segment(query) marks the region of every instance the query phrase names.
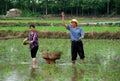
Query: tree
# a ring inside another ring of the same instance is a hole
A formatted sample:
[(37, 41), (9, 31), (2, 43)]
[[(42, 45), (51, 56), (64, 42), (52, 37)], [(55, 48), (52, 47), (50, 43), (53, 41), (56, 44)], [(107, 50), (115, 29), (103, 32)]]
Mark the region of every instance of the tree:
[(114, 0), (115, 2), (115, 8), (116, 14), (120, 14), (120, 0)]
[[(37, 13), (49, 15), (47, 14), (58, 14), (62, 11), (66, 12), (66, 14), (77, 15), (103, 15), (107, 14), (108, 15), (112, 14), (115, 15), (119, 15), (120, 13), (120, 0), (0, 0), (0, 14), (5, 14), (5, 12), (11, 8), (18, 8), (26, 12), (30, 12), (30, 14), (32, 13), (33, 15)], [(4, 4), (6, 5), (3, 5)]]
[(107, 0), (107, 15), (109, 15), (109, 10), (110, 0)]

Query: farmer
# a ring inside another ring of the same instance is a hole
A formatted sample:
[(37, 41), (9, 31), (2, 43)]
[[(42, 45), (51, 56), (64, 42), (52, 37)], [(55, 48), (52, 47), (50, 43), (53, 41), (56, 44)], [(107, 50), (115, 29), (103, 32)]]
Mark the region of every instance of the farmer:
[(38, 49), (39, 45), (38, 44), (38, 34), (36, 30), (35, 31), (35, 26), (33, 25), (31, 25), (29, 26), (30, 30), (28, 38), (30, 45), (30, 49), (31, 55), (33, 62), (33, 68), (37, 67), (36, 66), (36, 56)]
[(79, 23), (76, 19), (72, 19), (70, 22), (71, 25), (66, 24), (64, 20), (64, 15), (65, 17), (64, 12), (61, 13), (62, 17), (62, 24), (65, 28), (66, 26), (66, 29), (70, 31), (71, 45), (71, 54), (72, 58), (71, 59), (73, 64), (75, 64), (77, 56), (77, 52), (78, 53), (82, 61), (82, 63), (85, 63), (84, 58), (85, 58), (84, 53), (83, 45), (82, 40), (83, 37), (84, 39), (84, 33), (81, 27), (77, 26), (79, 25)]

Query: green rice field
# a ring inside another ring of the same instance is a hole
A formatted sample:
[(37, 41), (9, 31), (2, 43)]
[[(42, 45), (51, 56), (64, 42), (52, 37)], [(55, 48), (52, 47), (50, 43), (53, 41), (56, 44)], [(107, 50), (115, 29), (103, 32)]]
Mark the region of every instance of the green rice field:
[[(26, 46), (22, 45), (23, 38), (19, 39), (14, 39), (4, 40), (0, 40), (0, 81), (120, 81), (120, 40), (105, 40), (101, 39), (97, 40), (91, 39), (83, 39), (85, 55), (86, 59), (85, 57), (86, 63), (84, 64), (82, 64), (80, 59), (78, 56), (77, 60), (77, 63), (74, 65), (72, 65), (71, 60), (71, 54), (70, 49), (71, 51), (70, 39), (39, 39), (39, 49), (37, 55), (37, 68), (32, 68), (32, 60), (30, 56), (29, 47), (27, 44)], [(44, 59), (43, 59), (41, 54), (41, 50), (56, 51), (61, 51), (63, 52), (61, 57), (62, 58), (58, 60), (57, 59), (56, 64), (46, 64)]]
[[(50, 18), (52, 19), (39, 17), (36, 18), (32, 17), (34, 18), (30, 17), (32, 18), (28, 17), (30, 18), (25, 17), (21, 18), (23, 17), (14, 17), (8, 18), (10, 17), (6, 18), (8, 17), (4, 18), (1, 18), (0, 22), (4, 22), (11, 23), (16, 22), (17, 23), (26, 22), (24, 23), (33, 22), (46, 23), (51, 23), (49, 22), (56, 23), (61, 23), (61, 16), (53, 18)], [(78, 17), (73, 17), (75, 18), (80, 22), (113, 22), (120, 21), (119, 19), (120, 19), (120, 18), (84, 18)], [(71, 21), (69, 20), (73, 18), (71, 17), (72, 18), (67, 19), (69, 18), (65, 18), (66, 23), (67, 22)]]
[[(82, 28), (84, 31), (85, 32), (107, 32), (105, 31), (113, 32), (120, 31), (120, 27), (110, 27), (104, 26), (106, 27), (94, 26), (82, 26)], [(68, 32), (68, 30), (65, 30), (67, 29), (62, 26), (57, 26), (59, 27), (55, 26), (36, 26), (36, 29), (39, 31), (45, 31), (58, 32)], [(14, 31), (29, 31), (29, 25), (28, 27), (26, 26), (17, 26), (13, 27), (0, 27), (0, 31), (3, 30), (9, 31), (7, 30)]]

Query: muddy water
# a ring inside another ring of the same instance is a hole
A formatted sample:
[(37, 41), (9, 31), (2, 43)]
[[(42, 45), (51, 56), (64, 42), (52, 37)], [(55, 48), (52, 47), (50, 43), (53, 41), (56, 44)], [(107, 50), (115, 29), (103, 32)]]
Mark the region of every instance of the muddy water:
[[(77, 66), (69, 65), (66, 64), (66, 66), (57, 64), (55, 65), (50, 65), (42, 64), (38, 66), (36, 67), (38, 68), (33, 68), (29, 65), (22, 65), (18, 64), (20, 65), (9, 65), (9, 67), (5, 66), (4, 68), (1, 68), (1, 73), (3, 73), (2, 77), (1, 75), (0, 77), (0, 81), (78, 81), (78, 78), (82, 80), (84, 76), (85, 70), (82, 68), (78, 68)], [(2, 72), (3, 71), (5, 72)]]
[[(110, 69), (109, 65), (108, 67), (107, 65), (107, 69), (105, 69), (104, 71), (104, 67), (101, 66), (103, 65), (98, 65), (90, 63), (82, 64), (77, 62), (77, 64), (76, 65), (72, 65), (71, 63), (56, 64), (48, 65), (43, 62), (44, 63), (39, 63), (37, 66), (37, 68), (32, 68), (32, 65), (30, 64), (24, 64), (8, 65), (4, 65), (4, 68), (0, 68), (0, 75), (3, 75), (1, 76), (0, 77), (0, 81), (109, 81), (109, 76), (108, 78), (106, 74), (110, 75), (113, 76), (107, 72), (107, 70), (108, 69), (109, 71)], [(116, 70), (116, 71), (116, 73), (118, 73), (117, 71), (119, 71), (120, 70)], [(116, 67), (116, 69), (119, 69), (119, 68)], [(115, 74), (113, 73), (112, 73), (113, 75)], [(115, 75), (118, 76), (120, 75)], [(118, 81), (117, 79), (116, 81)]]
[[(22, 46), (21, 43), (23, 39), (17, 39), (12, 40), (0, 40), (0, 81), (119, 81), (120, 79), (120, 63), (119, 65), (120, 59), (120, 49), (119, 51), (120, 45), (119, 47), (120, 41), (118, 40), (83, 40), (84, 44), (86, 59), (86, 64), (82, 64), (80, 59), (78, 59), (76, 65), (72, 65), (71, 61), (69, 60), (71, 59), (70, 54), (70, 44), (69, 40), (59, 39), (50, 39), (52, 40), (42, 39), (40, 41), (40, 49), (43, 48), (44, 50), (47, 46), (49, 50), (50, 48), (54, 46), (54, 47), (59, 43), (60, 50), (63, 50), (63, 54), (60, 60), (58, 60), (56, 64), (49, 65), (45, 64), (45, 60), (43, 59), (42, 58), (40, 50), (38, 52), (37, 57), (37, 68), (32, 68), (32, 61), (29, 52), (28, 46)], [(57, 43), (55, 42), (53, 41), (57, 41)], [(49, 44), (49, 48), (48, 46)]]

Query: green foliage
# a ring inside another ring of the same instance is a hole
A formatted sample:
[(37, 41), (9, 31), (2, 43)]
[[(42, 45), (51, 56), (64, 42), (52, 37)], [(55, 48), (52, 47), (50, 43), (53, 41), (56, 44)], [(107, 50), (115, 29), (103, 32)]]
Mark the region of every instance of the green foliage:
[(92, 9), (96, 9), (94, 10), (101, 8), (105, 6), (105, 1), (103, 0), (83, 0), (83, 4), (81, 5), (83, 5), (83, 9), (89, 9), (87, 10)]
[[(0, 14), (5, 14), (7, 13), (5, 12), (11, 8), (18, 8), (22, 10), (25, 10), (27, 14), (28, 15), (23, 15), (26, 16), (33, 16), (40, 15), (36, 13), (39, 13), (43, 15), (54, 14), (60, 14), (61, 11), (65, 11), (68, 15), (69, 14), (75, 15), (73, 14), (80, 15), (94, 15), (92, 14), (99, 15), (107, 15), (105, 14), (111, 15), (111, 14), (115, 15), (119, 15), (120, 13), (119, 7), (120, 3), (120, 1), (118, 0), (0, 0), (0, 10), (1, 10)], [(28, 14), (29, 12), (30, 10), (30, 13), (35, 13), (33, 14)], [(3, 4), (5, 5), (2, 5)], [(116, 14), (113, 14), (114, 13)]]
[(27, 17), (40, 17), (41, 16), (38, 12), (34, 12), (34, 13), (30, 11), (26, 10), (22, 10), (22, 15), (20, 16)]

